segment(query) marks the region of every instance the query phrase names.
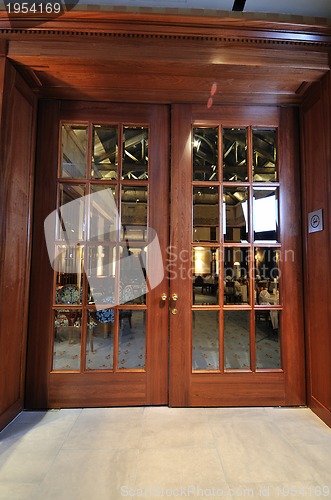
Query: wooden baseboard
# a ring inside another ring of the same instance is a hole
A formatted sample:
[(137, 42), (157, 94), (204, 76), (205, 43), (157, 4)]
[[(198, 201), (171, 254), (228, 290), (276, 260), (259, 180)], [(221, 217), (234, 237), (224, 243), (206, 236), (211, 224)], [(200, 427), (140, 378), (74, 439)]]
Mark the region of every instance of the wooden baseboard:
[(10, 423), (22, 410), (22, 405), (21, 401), (17, 401), (0, 415), (0, 431)]
[(317, 400), (313, 397), (311, 397), (310, 401), (309, 406), (314, 413), (330, 427), (331, 427), (331, 410), (327, 408), (323, 405)]

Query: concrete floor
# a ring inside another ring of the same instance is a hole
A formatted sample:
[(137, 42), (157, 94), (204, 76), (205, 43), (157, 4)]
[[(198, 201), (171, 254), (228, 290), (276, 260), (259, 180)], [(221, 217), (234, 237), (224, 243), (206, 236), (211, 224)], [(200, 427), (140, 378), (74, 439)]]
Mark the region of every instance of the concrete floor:
[(165, 407), (52, 410), (48, 412), (22, 412), (0, 435), (0, 500), (7, 500), (81, 500), (135, 498), (197, 497), (202, 498), (331, 498), (331, 430), (307, 408), (239, 408), (177, 409)]

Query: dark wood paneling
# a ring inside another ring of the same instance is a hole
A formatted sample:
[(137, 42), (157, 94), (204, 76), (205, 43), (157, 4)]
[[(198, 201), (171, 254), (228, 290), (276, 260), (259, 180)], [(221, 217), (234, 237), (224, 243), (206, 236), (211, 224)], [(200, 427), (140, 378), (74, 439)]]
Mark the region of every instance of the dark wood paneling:
[[(74, 85), (63, 87), (43, 87), (42, 94), (43, 98), (74, 100), (77, 98), (84, 100), (97, 101), (105, 101), (111, 97), (112, 101), (120, 103), (125, 102), (135, 103), (137, 102), (154, 104), (184, 103), (189, 104), (193, 102), (202, 104), (208, 100), (210, 89), (212, 84), (212, 80), (203, 92), (194, 91), (191, 87), (184, 90), (168, 89), (162, 89), (157, 91), (149, 89), (142, 88), (138, 90), (130, 76), (125, 81), (129, 78), (132, 82), (132, 87), (128, 89), (122, 88), (116, 89), (112, 88), (86, 87), (75, 88)], [(260, 93), (244, 92), (238, 95), (238, 99), (231, 93), (222, 92), (216, 95), (214, 99), (215, 103), (232, 104), (237, 100), (237, 103), (245, 105), (257, 104), (266, 105), (299, 105), (302, 100), (301, 94), (295, 94), (285, 93), (276, 95), (272, 93), (268, 94)]]
[[(169, 123), (169, 108), (165, 106), (153, 106), (152, 110), (153, 116), (152, 121), (153, 125), (150, 129), (150, 144), (157, 144), (156, 148), (149, 148), (149, 161), (151, 166), (149, 176), (151, 188), (149, 192), (149, 199), (152, 209), (149, 215), (149, 224), (152, 229), (157, 228), (157, 237), (159, 242), (164, 264), (164, 277), (158, 286), (150, 290), (147, 297), (149, 311), (150, 309), (148, 331), (151, 332), (148, 344), (147, 358), (148, 364), (147, 371), (156, 375), (147, 377), (147, 404), (159, 405), (168, 403), (168, 375), (169, 353), (168, 345), (169, 331), (167, 304), (161, 300), (161, 294), (169, 294), (169, 285), (166, 265), (168, 256), (167, 251), (169, 240), (169, 137), (170, 130)], [(152, 277), (154, 273), (161, 270), (158, 254), (150, 254), (148, 276)]]
[(2, 353), (0, 365), (0, 429), (23, 408), (24, 393), (28, 300), (30, 269), (30, 239), (34, 156), (36, 112), (36, 99), (9, 62), (1, 60), (2, 84), (1, 128), (0, 169), (1, 174), (0, 193), (0, 239), (1, 243), (0, 266), (0, 352)]
[(281, 184), (280, 189), (280, 221), (281, 239), (283, 248), (280, 265), (284, 309), (282, 313), (281, 338), (283, 364), (289, 368), (286, 372), (286, 404), (297, 405), (306, 405), (305, 356), (304, 321), (302, 312), (303, 308), (303, 276), (301, 222), (301, 194), (299, 144), (299, 118), (297, 110), (292, 108), (280, 108), (279, 141), (279, 159)]
[[(191, 391), (189, 401), (190, 406), (266, 406), (285, 405), (285, 382), (284, 373), (263, 373), (227, 373), (222, 375), (214, 374), (194, 374), (191, 378)], [(223, 390), (220, 390), (220, 377), (222, 377), (221, 386)]]
[(171, 161), (172, 165), (171, 176), (171, 200), (170, 233), (169, 269), (170, 287), (170, 294), (178, 293), (178, 302), (169, 304), (178, 309), (177, 315), (170, 314), (170, 362), (169, 369), (170, 389), (169, 402), (170, 406), (189, 406), (189, 376), (191, 368), (191, 347), (188, 337), (192, 328), (191, 296), (192, 292), (191, 262), (190, 258), (191, 240), (191, 222), (190, 218), (191, 208), (191, 119), (192, 110), (190, 105), (174, 105), (172, 109)]
[[(89, 373), (72, 374), (64, 373), (57, 373), (52, 375), (52, 381), (50, 385), (48, 399), (48, 405), (50, 408), (83, 407), (126, 406), (134, 406), (146, 404), (146, 373), (117, 373), (115, 376), (112, 374), (98, 373)], [(163, 400), (160, 404), (164, 404)]]
[[(6, 39), (4, 38), (0, 40), (0, 56), (6, 56), (7, 54), (8, 48), (8, 44)], [(4, 58), (1, 63), (1, 66), (3, 66), (5, 62)]]
[[(305, 240), (305, 309), (308, 355), (309, 388), (308, 393), (310, 407), (331, 427), (331, 343), (330, 328), (331, 320), (330, 297), (331, 276), (330, 272), (331, 244), (330, 218), (331, 212), (331, 175), (330, 171), (331, 153), (331, 115), (330, 110), (331, 96), (330, 75), (312, 89), (307, 97), (302, 110), (302, 142), (303, 164), (303, 229)], [(308, 212), (323, 208), (324, 222), (324, 231), (308, 234)]]
[(266, 127), (277, 127), (279, 123), (279, 108), (274, 106), (267, 107), (251, 106), (213, 106), (208, 109), (206, 101), (206, 107), (195, 105), (192, 106), (192, 119), (197, 127), (199, 123), (212, 126), (217, 124), (221, 121), (224, 126), (232, 126), (235, 121), (243, 127), (251, 126)]
[[(77, 91), (85, 99), (109, 99), (114, 100), (160, 102), (202, 102), (208, 99), (208, 93), (212, 82), (217, 82), (220, 89), (214, 96), (215, 103), (233, 102), (234, 94), (249, 103), (270, 102), (299, 101), (301, 97), (297, 90), (303, 82), (317, 81), (328, 70), (328, 57), (322, 52), (305, 52), (303, 57), (298, 57), (297, 51), (292, 49), (285, 51), (274, 47), (270, 48), (245, 46), (244, 50), (238, 43), (227, 44), (223, 42), (206, 43), (205, 41), (155, 38), (152, 44), (149, 38), (141, 37), (137, 40), (116, 37), (107, 42), (99, 38), (92, 44), (86, 40), (58, 41), (56, 45), (41, 40), (39, 45), (32, 41), (19, 42), (13, 39), (9, 46), (9, 56), (22, 67), (30, 68), (36, 77), (37, 91), (44, 96), (66, 97), (77, 98)], [(93, 72), (87, 69), (93, 63)]]
[(56, 207), (56, 189), (59, 115), (58, 111), (59, 105), (56, 101), (41, 101), (39, 105), (36, 163), (35, 180), (35, 192), (32, 249), (30, 302), (29, 315), (29, 329), (27, 363), (26, 394), (26, 408), (43, 408), (47, 407), (49, 369), (48, 368), (48, 355), (50, 344), (51, 319), (51, 294), (53, 279), (53, 271), (50, 265), (44, 234), (44, 220)]
[[(19, 63), (25, 63), (35, 71), (46, 71), (46, 66), (51, 60), (52, 64), (51, 69), (58, 73), (68, 74), (85, 73), (87, 79), (86, 68), (93, 61), (99, 66), (98, 70), (102, 75), (111, 72), (112, 64), (116, 64), (121, 73), (130, 73), (131, 63), (136, 71), (153, 75), (157, 66), (158, 72), (167, 74), (180, 70), (180, 74), (190, 76), (197, 75), (195, 65), (199, 65), (211, 78), (216, 71), (216, 76), (220, 76), (221, 67), (225, 70), (227, 78), (230, 71), (241, 74), (244, 67), (252, 78), (254, 71), (258, 76), (264, 73), (263, 68), (268, 67), (271, 71), (279, 68), (283, 76), (287, 67), (290, 79), (304, 71), (326, 72), (328, 68), (328, 52), (307, 47), (301, 49), (291, 46), (284, 48), (276, 43), (272, 48), (257, 44), (247, 42), (244, 50), (241, 41), (230, 41), (204, 38), (198, 41), (194, 36), (188, 38), (180, 37), (165, 39), (157, 34), (152, 39), (145, 36), (131, 37), (129, 25), (126, 33), (122, 36), (97, 37), (92, 34), (89, 38), (77, 36), (73, 39), (69, 32), (66, 36), (62, 34), (60, 38), (51, 32), (40, 37), (36, 32), (34, 36), (35, 41), (23, 36), (11, 36), (8, 48), (8, 57)], [(73, 61), (76, 66), (62, 68), (61, 63), (64, 57)], [(297, 55), (304, 56), (302, 60)], [(109, 50), (110, 44), (113, 50)]]
[[(5, 76), (6, 60), (4, 56), (3, 58), (1, 54), (0, 61), (0, 107), (1, 105), (0, 109), (2, 110), (2, 106), (4, 98), (5, 82)], [(2, 119), (1, 122), (2, 124)]]

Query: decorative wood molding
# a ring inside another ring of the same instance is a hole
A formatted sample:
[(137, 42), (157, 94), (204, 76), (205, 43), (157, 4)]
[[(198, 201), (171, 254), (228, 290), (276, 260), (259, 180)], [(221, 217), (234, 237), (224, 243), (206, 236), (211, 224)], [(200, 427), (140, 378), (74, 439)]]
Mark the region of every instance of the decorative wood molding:
[(117, 38), (140, 39), (148, 39), (167, 40), (177, 39), (193, 41), (212, 42), (235, 43), (257, 45), (287, 45), (314, 46), (331, 47), (331, 36), (329, 40), (295, 40), (273, 39), (245, 37), (223, 36), (174, 35), (133, 33), (98, 32), (87, 31), (51, 30), (44, 29), (40, 30), (20, 29), (0, 29), (0, 35), (22, 35), (35, 38), (48, 36), (53, 38), (58, 37), (86, 37), (90, 38), (94, 37), (99, 38)]
[(163, 39), (176, 39), (212, 42), (255, 44), (297, 45), (331, 47), (331, 24), (312, 24), (281, 22), (251, 19), (195, 15), (145, 14), (134, 14), (130, 12), (123, 13), (99, 11), (70, 11), (55, 19), (48, 20), (44, 18), (14, 17), (9, 18), (4, 12), (0, 13), (0, 36), (5, 35), (12, 39), (18, 36), (58, 38), (63, 37), (113, 37)]

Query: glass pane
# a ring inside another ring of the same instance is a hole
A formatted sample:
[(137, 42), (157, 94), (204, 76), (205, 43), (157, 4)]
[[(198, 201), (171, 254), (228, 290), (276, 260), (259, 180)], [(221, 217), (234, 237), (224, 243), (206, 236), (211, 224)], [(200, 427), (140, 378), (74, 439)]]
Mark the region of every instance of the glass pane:
[(214, 128), (193, 128), (193, 180), (210, 181), (218, 181), (218, 127)]
[(65, 310), (58, 310), (54, 311), (54, 335), (53, 358), (53, 370), (80, 370), (81, 346), (81, 322), (82, 314), (81, 310), (67, 309)]
[(262, 289), (266, 289), (269, 294), (277, 295), (279, 290), (279, 276), (280, 272), (279, 268), (280, 254), (280, 249), (276, 248), (261, 248), (257, 247), (255, 250), (255, 279), (257, 290), (257, 296), (259, 301), (259, 295)]
[(118, 130), (117, 126), (97, 125), (93, 127), (92, 160), (92, 168), (91, 177), (97, 179), (117, 179), (118, 165)]
[(123, 149), (122, 172), (122, 179), (139, 180), (146, 180), (148, 177), (148, 156), (149, 134), (148, 128), (140, 127), (124, 127), (123, 134)]
[(99, 370), (112, 369), (113, 367), (114, 323), (114, 309), (97, 310), (88, 310), (86, 345), (86, 369), (91, 370)]
[(64, 285), (57, 285), (56, 290), (56, 303), (59, 304), (69, 304), (67, 305), (82, 304), (82, 289), (81, 284), (66, 284)]
[(224, 311), (224, 365), (225, 369), (250, 369), (250, 330), (249, 311)]
[(246, 129), (226, 128), (223, 131), (223, 181), (247, 181), (248, 177), (247, 170), (247, 144)]
[(147, 288), (146, 281), (146, 248), (122, 247), (121, 249), (120, 272), (120, 304), (146, 304), (146, 299)]
[(280, 311), (274, 310), (260, 310), (255, 312), (255, 324), (256, 346), (256, 368), (281, 368), (280, 336)]
[(278, 224), (278, 188), (275, 189), (271, 188), (266, 188), (262, 189), (253, 189), (253, 218), (254, 240), (257, 241), (267, 241), (278, 242), (279, 227)]
[(112, 246), (102, 245), (96, 245), (87, 249), (87, 261), (85, 265), (85, 270), (88, 280), (89, 285), (88, 292), (88, 304), (105, 305), (112, 305), (116, 303), (115, 288), (116, 260), (116, 248)]
[(211, 248), (195, 247), (193, 250), (193, 304), (198, 305), (218, 304), (219, 292), (218, 285), (219, 287), (219, 253), (218, 249)]
[(237, 247), (229, 248), (227, 247), (223, 249), (224, 261), (224, 304), (245, 304), (249, 303), (249, 284), (248, 275), (249, 271), (248, 267), (249, 261), (249, 248), (235, 248)]
[(239, 242), (244, 243), (248, 241), (248, 188), (237, 188), (223, 188), (223, 233), (225, 242)]
[(83, 269), (82, 265), (83, 257), (83, 246), (57, 245), (56, 248), (56, 259), (54, 267), (57, 271), (56, 276), (56, 287), (55, 304), (80, 304), (82, 301), (82, 283)]
[(57, 239), (72, 242), (76, 242), (85, 239), (85, 185), (66, 184), (59, 184), (59, 205), (58, 214)]
[(193, 311), (192, 353), (192, 370), (219, 370), (219, 320), (218, 311)]
[(116, 189), (115, 187), (100, 185), (91, 185), (90, 208), (90, 240), (105, 241), (117, 241), (117, 237), (118, 233), (117, 229), (118, 221), (118, 212), (116, 200)]
[(119, 310), (119, 339), (118, 362), (118, 369), (141, 369), (145, 368), (146, 348), (146, 311)]
[(86, 173), (86, 162), (87, 140), (87, 126), (83, 125), (78, 125), (62, 124), (62, 149), (61, 162), (60, 177), (79, 178), (84, 178)]
[(147, 204), (148, 188), (145, 186), (122, 186), (121, 201), (121, 240), (126, 242), (130, 245), (130, 241), (146, 241), (147, 237)]
[(219, 206), (218, 187), (193, 187), (193, 241), (206, 241), (211, 242), (218, 241), (219, 237)]
[(253, 180), (257, 182), (268, 182), (277, 181), (276, 158), (276, 129), (265, 130), (261, 129), (257, 129), (253, 131)]

